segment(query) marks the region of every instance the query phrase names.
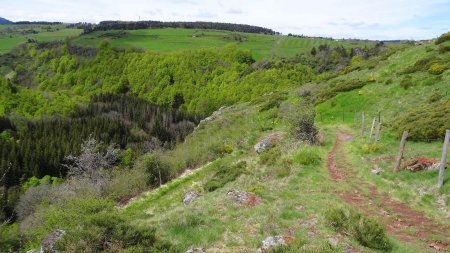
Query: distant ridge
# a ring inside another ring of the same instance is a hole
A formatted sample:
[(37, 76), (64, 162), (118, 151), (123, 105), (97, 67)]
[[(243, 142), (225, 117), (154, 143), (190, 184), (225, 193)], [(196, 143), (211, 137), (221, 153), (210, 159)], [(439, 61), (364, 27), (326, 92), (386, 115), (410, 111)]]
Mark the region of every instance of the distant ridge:
[(215, 22), (204, 22), (200, 21), (192, 22), (173, 22), (151, 21), (101, 21), (98, 25), (86, 24), (75, 24), (76, 27), (78, 25), (87, 33), (100, 30), (100, 31), (111, 30), (132, 30), (154, 28), (180, 28), (201, 29), (205, 29), (226, 30), (234, 32), (256, 33), (273, 34), (277, 34), (277, 32), (267, 28), (257, 26), (242, 24), (225, 23)]
[(15, 23), (11, 21), (4, 18), (0, 17), (0, 23), (1, 25), (8, 24), (12, 24)]

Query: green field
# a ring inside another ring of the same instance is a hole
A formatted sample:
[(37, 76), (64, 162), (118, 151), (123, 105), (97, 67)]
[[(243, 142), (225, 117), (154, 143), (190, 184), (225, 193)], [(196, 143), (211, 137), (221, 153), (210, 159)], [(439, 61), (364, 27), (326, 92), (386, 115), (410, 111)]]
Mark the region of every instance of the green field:
[(19, 45), (26, 42), (30, 39), (35, 40), (39, 42), (45, 42), (52, 41), (63, 40), (68, 37), (72, 37), (77, 36), (81, 33), (82, 29), (74, 29), (68, 28), (64, 25), (0, 25), (0, 54), (8, 52)]
[[(333, 46), (338, 45), (342, 45), (346, 47), (355, 46), (363, 46), (373, 44), (373, 42), (358, 42), (327, 40), (323, 39), (300, 38), (277, 35), (251, 34), (245, 33), (237, 33), (225, 31), (209, 30), (164, 28), (162, 29), (152, 29), (121, 31), (100, 31), (78, 37), (72, 40), (74, 44), (82, 46), (97, 47), (102, 40), (109, 40), (114, 46), (126, 48), (139, 48), (162, 52), (169, 52), (181, 50), (194, 49), (209, 47), (220, 47), (232, 43), (236, 43), (240, 48), (250, 50), (253, 56), (256, 60), (271, 58), (272, 56), (285, 57), (292, 57), (299, 53), (311, 51), (312, 47), (324, 44)], [(236, 37), (242, 39), (240, 42)]]

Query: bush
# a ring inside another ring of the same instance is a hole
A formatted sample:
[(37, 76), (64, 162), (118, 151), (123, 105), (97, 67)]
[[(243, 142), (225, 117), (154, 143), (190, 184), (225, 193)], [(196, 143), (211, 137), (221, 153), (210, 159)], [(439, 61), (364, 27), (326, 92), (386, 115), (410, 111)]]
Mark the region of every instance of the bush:
[(247, 164), (245, 161), (241, 161), (229, 167), (225, 166), (221, 166), (219, 169), (208, 182), (205, 183), (204, 188), (207, 191), (211, 192), (216, 190), (217, 189), (222, 187), (228, 183), (233, 181), (245, 172)]
[(366, 217), (358, 213), (349, 210), (337, 209), (333, 209), (325, 213), (325, 218), (327, 223), (331, 227), (337, 232), (348, 234), (356, 240), (362, 245), (373, 249), (388, 250), (392, 248), (392, 245), (388, 238), (384, 229), (375, 219)]
[(379, 144), (367, 144), (363, 145), (362, 149), (362, 153), (366, 154), (379, 152), (380, 151), (382, 150), (383, 146)]
[(408, 139), (413, 140), (422, 141), (442, 139), (446, 129), (450, 129), (450, 101), (442, 101), (415, 107), (396, 119), (393, 125), (393, 128), (400, 137), (404, 129), (409, 131)]
[(294, 239), (294, 241), (288, 243), (287, 245), (279, 246), (275, 248), (269, 250), (268, 253), (330, 253), (341, 252), (341, 249), (337, 248), (333, 246), (327, 241), (322, 243), (318, 245), (310, 245), (313, 247), (308, 248), (308, 244), (304, 241), (300, 239)]
[(19, 252), (19, 250), (21, 246), (21, 239), (20, 232), (16, 223), (11, 225), (0, 225), (0, 252)]
[(436, 58), (435, 56), (428, 56), (418, 60), (414, 63), (414, 65), (407, 67), (403, 72), (402, 70), (402, 74), (411, 74), (420, 71), (424, 71), (428, 70), (429, 67), (431, 62), (432, 62), (437, 59)]
[(23, 220), (35, 211), (38, 207), (44, 200), (47, 202), (51, 202), (52, 194), (52, 186), (48, 184), (43, 184), (37, 186), (31, 187), (21, 196), (15, 208), (16, 213), (19, 220)]
[[(155, 234), (155, 229), (147, 227), (140, 228), (130, 225), (129, 222), (122, 217), (115, 208), (113, 202), (103, 199), (89, 197), (91, 198), (72, 198), (63, 203), (58, 204), (47, 207), (41, 207), (34, 216), (34, 222), (22, 223), (21, 226), (23, 232), (30, 241), (27, 244), (27, 248), (34, 247), (39, 244), (46, 235), (58, 229), (66, 231), (65, 237), (57, 246), (61, 251), (70, 252), (80, 252), (119, 251), (129, 248), (140, 249), (136, 252), (147, 250), (150, 252), (159, 252), (170, 249), (170, 245), (156, 243), (158, 240)], [(163, 250), (154, 249), (158, 245), (164, 245)]]
[(314, 149), (306, 147), (307, 148), (302, 148), (295, 153), (293, 157), (293, 161), (296, 163), (304, 165), (317, 165), (321, 163), (322, 158), (315, 148)]
[(280, 109), (284, 119), (285, 118), (292, 125), (294, 134), (299, 140), (311, 145), (318, 144), (318, 131), (314, 123), (315, 117), (315, 111), (313, 107), (296, 104), (291, 104), (289, 103), (282, 106), (284, 107)]
[(436, 93), (434, 93), (428, 97), (427, 101), (428, 103), (432, 103), (436, 102), (440, 100), (444, 97), (442, 94), (438, 93), (434, 92)]
[(413, 86), (412, 79), (410, 76), (407, 76), (403, 78), (400, 84), (400, 86), (404, 88), (405, 90)]
[(438, 45), (447, 41), (450, 41), (450, 32), (443, 34), (439, 37), (438, 38), (435, 43), (437, 45)]
[(439, 75), (443, 73), (446, 69), (447, 68), (443, 65), (439, 63), (432, 63), (429, 68), (428, 71), (430, 74)]
[(450, 51), (450, 45), (440, 45), (438, 48), (438, 52), (441, 54), (443, 54)]
[[(366, 81), (362, 81), (357, 79), (352, 79), (348, 80), (335, 80), (331, 81), (324, 86), (320, 91), (318, 96), (315, 101), (316, 104), (323, 102), (335, 96), (340, 92), (346, 92), (350, 91), (364, 87), (367, 83)], [(371, 82), (375, 81), (375, 78), (373, 76), (369, 76), (368, 80)]]
[(137, 194), (148, 187), (149, 180), (148, 179), (148, 175), (145, 170), (141, 168), (129, 169), (120, 169), (118, 168), (112, 171), (112, 177), (106, 187), (106, 195), (114, 200), (121, 202)]
[(135, 169), (141, 170), (142, 169), (146, 171), (147, 175), (148, 184), (151, 186), (156, 187), (167, 182), (173, 178), (176, 172), (177, 167), (174, 163), (175, 161), (169, 156), (159, 153), (151, 153), (153, 154), (144, 155), (136, 164)]
[(272, 148), (272, 149), (267, 150), (259, 155), (259, 163), (262, 164), (272, 166), (276, 164), (281, 155), (281, 154), (280, 150), (276, 148)]

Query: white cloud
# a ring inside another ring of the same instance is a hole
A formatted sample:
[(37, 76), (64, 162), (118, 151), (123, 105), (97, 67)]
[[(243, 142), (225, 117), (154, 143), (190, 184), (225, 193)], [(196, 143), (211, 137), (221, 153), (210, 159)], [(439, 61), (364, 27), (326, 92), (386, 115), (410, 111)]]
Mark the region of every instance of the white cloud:
[(444, 14), (450, 12), (450, 2), (446, 0), (369, 0), (319, 0), (313, 1), (275, 0), (220, 0), (216, 1), (198, 0), (167, 0), (163, 1), (149, 0), (80, 0), (76, 1), (66, 0), (9, 0), (0, 0), (0, 16), (16, 21), (21, 20), (43, 20), (73, 22), (81, 21), (94, 22), (105, 20), (139, 20), (188, 21), (208, 21), (242, 23), (262, 26), (274, 29), (281, 32), (319, 36), (330, 36), (338, 38), (347, 37), (352, 37), (376, 39), (421, 39), (435, 37), (450, 27), (450, 17)]

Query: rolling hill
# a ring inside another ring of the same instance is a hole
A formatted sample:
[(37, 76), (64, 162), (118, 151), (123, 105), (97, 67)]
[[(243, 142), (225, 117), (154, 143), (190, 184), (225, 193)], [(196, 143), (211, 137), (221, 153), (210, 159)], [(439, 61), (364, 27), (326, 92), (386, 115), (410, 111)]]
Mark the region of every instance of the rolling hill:
[(14, 24), (12, 23), (15, 23), (11, 21), (4, 18), (0, 17), (0, 25)]
[[(45, 246), (49, 238), (64, 235), (57, 248), (69, 252), (253, 252), (259, 249), (263, 252), (429, 252), (449, 250), (450, 173), (446, 173), (443, 188), (437, 189), (438, 166), (445, 130), (450, 128), (450, 33), (418, 45), (411, 43), (392, 44), (296, 38), (289, 36), (239, 33), (210, 30), (164, 28), (156, 29), (95, 31), (64, 42), (30, 43), (0, 57), (0, 116), (0, 174), (1, 218), (13, 217), (15, 223), (0, 225), (0, 251), (24, 251)], [(405, 130), (410, 131), (401, 172), (393, 172), (400, 134)]]

